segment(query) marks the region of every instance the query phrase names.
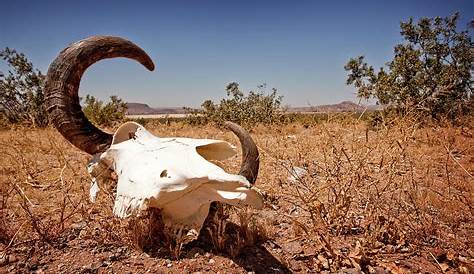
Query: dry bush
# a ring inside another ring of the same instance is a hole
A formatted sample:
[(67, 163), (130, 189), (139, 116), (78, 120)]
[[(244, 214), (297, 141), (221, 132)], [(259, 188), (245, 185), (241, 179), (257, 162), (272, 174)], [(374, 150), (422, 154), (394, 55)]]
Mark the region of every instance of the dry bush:
[[(335, 263), (334, 269), (339, 269), (343, 260), (352, 257), (332, 247), (331, 241), (341, 236), (345, 237), (356, 236), (360, 244), (359, 264), (363, 264), (360, 254), (376, 250), (382, 246), (393, 246), (395, 250), (417, 246), (440, 246), (460, 251), (472, 248), (473, 212), (473, 149), (472, 132), (466, 128), (454, 128), (448, 124), (444, 126), (421, 127), (413, 120), (406, 118), (391, 122), (392, 126), (386, 126), (374, 131), (356, 120), (349, 120), (346, 124), (327, 122), (313, 129), (306, 129), (300, 134), (282, 130), (283, 135), (274, 143), (272, 139), (264, 150), (271, 160), (281, 194), (276, 194), (290, 204), (291, 209), (287, 216), (297, 227), (296, 231), (318, 240)], [(286, 175), (280, 172), (286, 169)]]
[(68, 145), (63, 141), (52, 130), (32, 130), (20, 127), (6, 131), (0, 131), (0, 152), (2, 156), (0, 160), (0, 251), (0, 257), (7, 258), (10, 253), (23, 255), (29, 258), (38, 252), (34, 250), (50, 247), (57, 248), (63, 248), (71, 240), (77, 237), (79, 233), (77, 222), (88, 223), (88, 205), (86, 181), (80, 170), (76, 168), (84, 158), (76, 153), (66, 153)]
[(268, 237), (265, 224), (258, 216), (253, 209), (247, 207), (241, 208), (236, 208), (220, 204), (215, 204), (211, 210), (216, 212), (210, 214), (205, 223), (203, 228), (205, 231), (201, 234), (200, 242), (208, 242), (212, 244), (212, 248), (217, 252), (229, 255), (233, 258), (239, 256), (246, 247), (254, 246), (259, 242), (264, 242)]

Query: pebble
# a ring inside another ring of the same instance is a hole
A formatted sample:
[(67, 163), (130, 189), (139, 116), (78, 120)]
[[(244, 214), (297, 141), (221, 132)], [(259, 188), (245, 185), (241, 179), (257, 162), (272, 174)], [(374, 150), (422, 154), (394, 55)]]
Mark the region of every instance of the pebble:
[(210, 259), (209, 262), (209, 264), (214, 264), (215, 262), (215, 260), (214, 259)]
[(360, 270), (356, 268), (349, 268), (347, 269), (343, 269), (336, 273), (339, 274), (360, 274), (362, 273), (361, 270)]
[(10, 261), (9, 258), (9, 256), (5, 254), (0, 254), (0, 267), (3, 266), (8, 265)]
[(115, 253), (117, 254), (113, 254), (109, 256), (109, 260), (111, 261), (115, 261), (119, 258), (120, 254), (121, 253)]
[(9, 263), (14, 263), (18, 261), (20, 259), (14, 255), (9, 255), (8, 258)]
[(411, 250), (407, 247), (404, 247), (400, 249), (400, 252), (405, 253), (410, 251)]
[(329, 264), (328, 260), (323, 256), (320, 254), (318, 254), (317, 258), (321, 264), (323, 268), (323, 269), (328, 270), (329, 270), (330, 267)]

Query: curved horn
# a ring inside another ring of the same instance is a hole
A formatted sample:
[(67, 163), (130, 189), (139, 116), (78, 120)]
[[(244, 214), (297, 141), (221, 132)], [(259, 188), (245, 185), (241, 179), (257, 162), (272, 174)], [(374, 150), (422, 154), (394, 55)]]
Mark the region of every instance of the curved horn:
[(136, 60), (146, 67), (150, 71), (154, 70), (154, 65), (152, 60), (141, 48), (129, 41), (122, 38), (109, 36), (93, 36), (72, 44), (62, 51), (49, 67), (46, 78), (45, 93), (46, 108), (50, 118), (57, 130), (70, 142), (80, 149), (90, 154), (94, 154), (105, 151), (110, 145), (112, 140), (112, 136), (102, 131), (93, 125), (85, 116), (80, 105), (78, 93), (81, 78), (86, 69), (97, 61), (108, 58), (124, 57)]
[(239, 174), (243, 176), (252, 184), (254, 184), (257, 178), (259, 167), (259, 154), (258, 149), (255, 143), (252, 138), (247, 131), (240, 126), (232, 122), (225, 122), (225, 126), (229, 129), (238, 137), (241, 144), (242, 150), (242, 161), (241, 168)]

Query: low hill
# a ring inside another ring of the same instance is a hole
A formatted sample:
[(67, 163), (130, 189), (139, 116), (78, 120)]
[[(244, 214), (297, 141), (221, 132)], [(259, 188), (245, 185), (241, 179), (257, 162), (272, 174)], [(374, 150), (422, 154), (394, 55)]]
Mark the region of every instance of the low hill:
[[(291, 107), (286, 110), (289, 112), (363, 112), (367, 107), (367, 110), (375, 110), (380, 109), (380, 106), (374, 105), (360, 105), (350, 101), (343, 101), (343, 102), (336, 104), (320, 105), (316, 106), (302, 107)], [(143, 115), (166, 114), (184, 114), (188, 112), (182, 107), (163, 107), (153, 108), (146, 104), (140, 103), (127, 103), (128, 108), (127, 115)]]
[(127, 115), (132, 115), (153, 114), (182, 114), (186, 112), (182, 107), (178, 107), (158, 108), (153, 108), (146, 104), (140, 103), (127, 103)]

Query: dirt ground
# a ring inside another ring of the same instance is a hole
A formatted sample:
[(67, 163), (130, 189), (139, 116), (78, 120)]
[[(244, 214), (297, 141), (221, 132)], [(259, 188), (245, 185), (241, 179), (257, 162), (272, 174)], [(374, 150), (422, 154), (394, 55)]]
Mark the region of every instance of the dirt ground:
[[(90, 156), (75, 148), (53, 129), (37, 129), (17, 128), (0, 131), (0, 273), (341, 273), (474, 273), (474, 224), (473, 220), (474, 180), (474, 133), (471, 126), (460, 127), (420, 125), (410, 121), (395, 121), (389, 126), (372, 127), (353, 119), (319, 122), (308, 122), (277, 126), (256, 126), (251, 132), (260, 150), (261, 169), (256, 184), (266, 198), (263, 210), (225, 208), (224, 212), (206, 226), (198, 240), (182, 246), (161, 235), (153, 212), (142, 217), (122, 220), (113, 217), (112, 210), (114, 197), (113, 190), (101, 195), (94, 204), (89, 201), (90, 178), (85, 168)], [(149, 123), (145, 126), (158, 136), (178, 136), (226, 140), (238, 146), (238, 139), (226, 130), (211, 125), (195, 126), (173, 122), (168, 125)], [(240, 154), (222, 164), (227, 171), (237, 172), (240, 165)]]

